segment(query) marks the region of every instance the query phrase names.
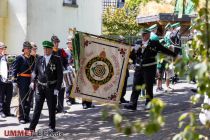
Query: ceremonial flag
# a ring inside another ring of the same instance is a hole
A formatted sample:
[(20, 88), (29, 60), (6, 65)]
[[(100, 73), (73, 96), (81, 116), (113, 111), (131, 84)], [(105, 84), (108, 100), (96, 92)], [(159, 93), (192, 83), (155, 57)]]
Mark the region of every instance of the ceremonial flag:
[(129, 56), (131, 47), (127, 45), (121, 43), (115, 42), (108, 40), (85, 34), (80, 33), (78, 37), (80, 42), (76, 44), (80, 46), (74, 46), (78, 49), (79, 47), (79, 68), (77, 72), (75, 81), (72, 92), (73, 96), (80, 97), (89, 100), (95, 100), (100, 102), (113, 103), (119, 103), (120, 96), (124, 83)]
[(76, 72), (79, 68), (79, 61), (80, 47), (80, 34), (82, 33), (76, 32), (73, 39), (72, 38), (73, 52), (74, 64)]

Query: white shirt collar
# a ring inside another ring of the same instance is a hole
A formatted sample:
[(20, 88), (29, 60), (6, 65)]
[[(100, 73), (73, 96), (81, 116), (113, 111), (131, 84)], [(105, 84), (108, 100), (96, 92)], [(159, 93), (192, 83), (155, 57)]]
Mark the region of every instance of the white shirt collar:
[(48, 56), (47, 55), (43, 56), (45, 57), (46, 65), (48, 65), (50, 59), (52, 55), (52, 54)]
[(142, 41), (143, 46), (147, 47), (146, 46), (148, 45), (149, 39), (146, 41)]

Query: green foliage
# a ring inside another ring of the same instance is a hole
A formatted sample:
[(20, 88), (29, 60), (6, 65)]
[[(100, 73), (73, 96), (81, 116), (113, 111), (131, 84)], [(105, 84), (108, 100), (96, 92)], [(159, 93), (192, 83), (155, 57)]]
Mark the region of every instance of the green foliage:
[(152, 100), (150, 104), (149, 104), (152, 108), (149, 112), (150, 116), (148, 121), (143, 121), (139, 119), (137, 120), (131, 121), (121, 115), (120, 111), (116, 112), (113, 117), (113, 122), (116, 128), (119, 132), (122, 132), (127, 135), (130, 135), (134, 133), (143, 133), (147, 135), (150, 135), (159, 131), (164, 124), (164, 120), (165, 121), (162, 115), (161, 115), (165, 105), (164, 102), (157, 98), (153, 100)]
[[(209, 81), (210, 75), (210, 31), (209, 16), (208, 1), (206, 1), (206, 7), (202, 8), (198, 11), (198, 16), (195, 20), (193, 29), (195, 29), (198, 33), (194, 36), (193, 40), (189, 42), (189, 44), (191, 48), (190, 57), (190, 61), (191, 69), (189, 69), (189, 79), (191, 79), (195, 77), (198, 83), (197, 85), (198, 87), (198, 94), (191, 97), (191, 100), (193, 104), (197, 103), (202, 95), (208, 95), (210, 98), (210, 79)], [(185, 124), (184, 130), (178, 134), (174, 136), (173, 140), (191, 140), (208, 139), (208, 138), (204, 136), (197, 133), (198, 128), (199, 129), (203, 130), (203, 126), (197, 125), (196, 122), (196, 118), (195, 113), (189, 112), (188, 113), (182, 114), (179, 119), (179, 127), (181, 128)], [(204, 104), (203, 103), (202, 108), (208, 110), (210, 109), (210, 107), (208, 104)], [(200, 4), (198, 0), (194, 0), (196, 7)], [(188, 63), (184, 62), (180, 62), (179, 65), (188, 65)], [(184, 67), (178, 67), (178, 71), (182, 71)], [(206, 127), (210, 129), (210, 126), (207, 122)]]
[(194, 113), (190, 112), (189, 113), (185, 113), (180, 116), (179, 119), (180, 123), (179, 121), (179, 127), (180, 129), (183, 125), (184, 124), (187, 122), (188, 122), (190, 123), (186, 125), (183, 131), (178, 134), (176, 134), (173, 138), (173, 140), (194, 140), (205, 139), (206, 137), (197, 133), (196, 134), (196, 129), (198, 126), (196, 124), (196, 118)]
[[(206, 2), (206, 7), (199, 9), (198, 13), (198, 17), (195, 19), (193, 29), (196, 29), (198, 33), (188, 44), (191, 50), (189, 54), (190, 54), (188, 61), (184, 61), (180, 60), (175, 62), (176, 64), (176, 71), (179, 71), (179, 74), (182, 75), (188, 70), (189, 75), (188, 79), (196, 78), (197, 82), (198, 90), (199, 94), (191, 97), (192, 103), (197, 103), (202, 95), (207, 95), (210, 97), (210, 40), (210, 32), (209, 15), (208, 0), (204, 2)], [(127, 0), (126, 5), (122, 8), (113, 10), (112, 8), (108, 8), (104, 14), (104, 20), (103, 18), (104, 28), (104, 34), (111, 35), (136, 35), (139, 31), (140, 27), (136, 24), (136, 17), (138, 13), (138, 7), (139, 3), (144, 2), (148, 2), (148, 0)], [(149, 118), (147, 121), (137, 120), (132, 121), (122, 116), (120, 112), (116, 113), (113, 118), (114, 123), (118, 131), (130, 135), (134, 133), (141, 133), (145, 134), (150, 135), (159, 131), (165, 122), (164, 118), (161, 114), (165, 105), (164, 102), (159, 99), (153, 99), (150, 105)], [(179, 128), (184, 130), (173, 137), (173, 140), (192, 140), (206, 139), (208, 138), (197, 133), (197, 130), (204, 127), (196, 124), (196, 117), (195, 113), (191, 112), (183, 113), (179, 118)], [(197, 0), (192, 0), (197, 8), (201, 1)], [(202, 109), (210, 109), (210, 106), (207, 104), (203, 104)], [(210, 128), (210, 122), (208, 122), (205, 127)], [(142, 89), (143, 87), (137, 86), (138, 89)]]
[(138, 32), (139, 34), (140, 26), (137, 24), (136, 19), (136, 18), (138, 14), (138, 8), (134, 8), (130, 9), (128, 5), (129, 4), (125, 4), (125, 5), (123, 8), (113, 9), (113, 7), (108, 7), (104, 13), (103, 18), (103, 34), (106, 35), (123, 35), (121, 36), (131, 35), (129, 36), (137, 35)]

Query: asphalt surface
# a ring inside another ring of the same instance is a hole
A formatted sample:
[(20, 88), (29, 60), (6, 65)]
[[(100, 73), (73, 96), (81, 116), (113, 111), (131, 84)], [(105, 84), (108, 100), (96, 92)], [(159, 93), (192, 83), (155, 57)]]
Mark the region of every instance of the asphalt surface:
[[(48, 112), (46, 102), (45, 102), (39, 123), (37, 126), (36, 131), (39, 132), (39, 136), (21, 137), (9, 137), (5, 136), (5, 132), (8, 132), (8, 130), (23, 130), (24, 128), (29, 126), (29, 124), (19, 124), (17, 118), (15, 117), (0, 118), (0, 140), (7, 139), (31, 140), (32, 139), (51, 139), (86, 140), (137, 140), (171, 140), (176, 133), (180, 132), (184, 128), (180, 129), (178, 127), (178, 119), (180, 115), (186, 112), (191, 111), (199, 115), (200, 109), (200, 103), (192, 105), (189, 100), (191, 96), (195, 94), (191, 90), (192, 88), (196, 88), (196, 85), (184, 82), (173, 85), (175, 91), (168, 93), (165, 92), (161, 93), (155, 93), (155, 98), (160, 98), (167, 104), (163, 112), (166, 122), (164, 127), (157, 133), (151, 136), (147, 136), (143, 134), (134, 134), (130, 136), (127, 136), (122, 133), (118, 133), (114, 126), (112, 119), (113, 115), (115, 111), (109, 109), (110, 115), (106, 120), (102, 120), (102, 111), (108, 107), (106, 105), (102, 105), (95, 103), (95, 108), (84, 110), (81, 104), (71, 105), (73, 106), (69, 107), (65, 104), (65, 110), (67, 110), (67, 113), (61, 113), (56, 115), (56, 127), (57, 131), (56, 136), (44, 136), (41, 132), (48, 130)], [(124, 117), (128, 118), (131, 122), (132, 121), (139, 118), (146, 121), (148, 117), (148, 111), (144, 111), (144, 99), (139, 98), (138, 109), (134, 112), (130, 112), (123, 109), (122, 105), (120, 105), (121, 111)], [(129, 80), (127, 89), (126, 98), (128, 100), (130, 99), (131, 91), (132, 75)], [(16, 108), (17, 100), (16, 98), (13, 98), (12, 105), (12, 113), (14, 113)], [(201, 133), (210, 136), (210, 130), (202, 130)], [(33, 111), (31, 111), (31, 116), (33, 115)], [(77, 101), (81, 103), (78, 99)], [(198, 124), (200, 124), (198, 119)]]

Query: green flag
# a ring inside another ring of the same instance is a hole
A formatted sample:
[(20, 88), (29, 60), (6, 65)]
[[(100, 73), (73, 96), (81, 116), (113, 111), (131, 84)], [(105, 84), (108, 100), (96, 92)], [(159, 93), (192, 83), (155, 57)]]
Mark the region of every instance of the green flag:
[(181, 18), (184, 12), (184, 0), (176, 0), (176, 3), (174, 13), (178, 14), (178, 18)]
[(79, 62), (80, 56), (80, 36), (78, 32), (77, 33), (76, 31), (75, 36), (72, 40), (73, 50), (73, 55), (75, 68), (76, 72), (78, 70), (80, 66)]
[(185, 9), (185, 14), (190, 15), (195, 13), (195, 4), (192, 0), (188, 0), (188, 2)]
[(195, 3), (191, 0), (176, 0), (175, 9), (174, 8), (174, 13), (178, 14), (178, 18), (181, 18), (183, 14), (190, 15), (194, 13), (195, 11)]

